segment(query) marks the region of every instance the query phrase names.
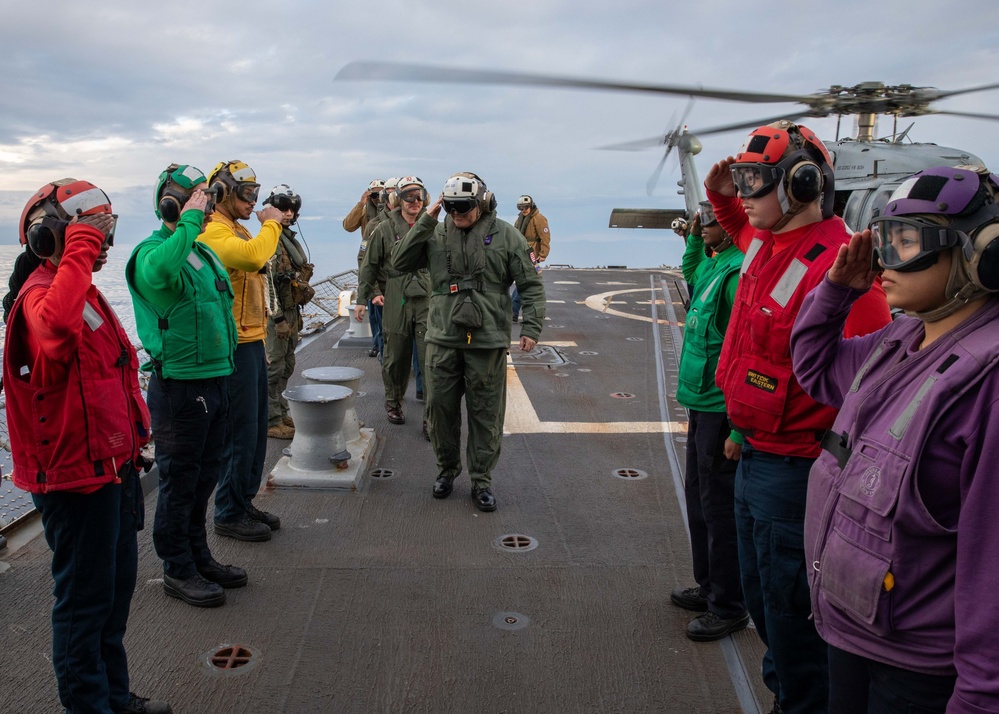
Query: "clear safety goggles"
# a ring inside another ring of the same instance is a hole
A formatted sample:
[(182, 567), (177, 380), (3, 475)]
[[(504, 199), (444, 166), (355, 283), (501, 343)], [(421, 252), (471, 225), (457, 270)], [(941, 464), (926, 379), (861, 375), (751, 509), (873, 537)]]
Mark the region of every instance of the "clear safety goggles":
[(407, 203), (422, 202), (424, 201), (424, 193), (422, 189), (417, 189), (413, 190), (408, 190), (401, 193), (400, 196), (401, 200)]
[(259, 194), (260, 184), (248, 182), (241, 182), (236, 186), (235, 193), (236, 197), (240, 200), (249, 203), (256, 203)]
[(735, 186), (741, 198), (756, 198), (766, 196), (784, 178), (784, 169), (775, 166), (753, 163), (751, 164), (732, 164), (730, 170)]
[(957, 246), (971, 246), (970, 238), (963, 232), (912, 216), (908, 217), (891, 216), (875, 218), (870, 225), (875, 253), (882, 268), (902, 272), (914, 272), (926, 269), (935, 263), (940, 252)]

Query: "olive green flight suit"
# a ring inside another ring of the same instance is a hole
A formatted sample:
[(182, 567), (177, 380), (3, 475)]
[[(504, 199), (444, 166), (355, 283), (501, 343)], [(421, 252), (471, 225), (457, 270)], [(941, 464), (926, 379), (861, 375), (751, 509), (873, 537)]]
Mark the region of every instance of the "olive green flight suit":
[[(427, 359), (424, 377), (427, 385), (426, 414), (440, 475), (457, 476), (462, 470), (460, 450), (461, 428), (461, 400), (464, 395), (468, 426), (466, 461), (473, 488), (491, 487), (491, 473), (499, 459), (505, 414), (507, 365), (506, 358), (511, 342), (512, 319), (509, 286), (515, 282), (524, 302), (521, 335), (539, 340), (545, 313), (545, 288), (531, 261), (530, 251), (523, 236), (510, 224), (498, 219), (494, 210), (485, 214), (465, 232), (456, 228), (449, 216), (441, 224), (428, 214), (422, 215), (408, 234), (400, 240), (392, 255), (392, 267), (402, 272), (428, 266), (432, 285), (427, 333)], [(480, 319), (478, 328), (466, 324), (476, 321), (475, 312)]]
[(410, 229), (402, 215), (401, 208), (396, 208), (376, 227), (369, 240), (367, 254), (359, 276), (360, 295), (369, 299), (375, 295), (371, 289), (379, 274), (384, 274), (382, 325), (384, 343), (382, 365), (386, 409), (399, 409), (407, 389), (412, 367), (414, 336), (416, 341), (418, 362), (422, 370), (425, 363), (425, 337), (429, 305), (430, 283), (429, 273), (425, 270), (403, 272), (392, 269), (389, 265), (390, 256), (397, 243)]

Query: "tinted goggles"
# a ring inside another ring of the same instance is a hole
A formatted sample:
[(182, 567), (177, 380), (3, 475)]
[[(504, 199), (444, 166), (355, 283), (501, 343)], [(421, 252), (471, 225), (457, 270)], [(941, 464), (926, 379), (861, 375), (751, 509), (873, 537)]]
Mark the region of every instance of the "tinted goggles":
[(900, 272), (913, 272), (925, 269), (936, 263), (938, 253), (956, 246), (971, 246), (971, 240), (965, 233), (915, 217), (896, 217), (877, 217), (871, 224), (871, 228), (875, 254), (883, 268)]
[(730, 168), (732, 178), (740, 198), (758, 198), (769, 194), (778, 183), (783, 180), (784, 172), (782, 168), (763, 164), (733, 164)]
[(240, 182), (237, 186), (234, 192), (237, 198), (242, 201), (249, 203), (256, 203), (259, 193), (260, 185), (256, 183), (246, 182)]
[(444, 199), (442, 205), (445, 213), (466, 214), (470, 212), (477, 207), (478, 203), (475, 199), (463, 199)]
[(301, 199), (296, 196), (290, 196), (286, 194), (277, 194), (270, 197), (270, 202), (274, 207), (283, 212), (291, 210), (297, 214), (301, 207)]
[(400, 193), (401, 200), (407, 203), (422, 202), (424, 201), (424, 194), (422, 190), (411, 190)]

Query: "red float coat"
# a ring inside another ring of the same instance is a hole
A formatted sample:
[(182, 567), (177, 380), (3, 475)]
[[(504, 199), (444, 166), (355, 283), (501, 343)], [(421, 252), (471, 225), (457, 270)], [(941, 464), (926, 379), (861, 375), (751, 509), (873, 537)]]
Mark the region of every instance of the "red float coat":
[(136, 353), (111, 307), (92, 283), (92, 269), (105, 236), (91, 226), (77, 224), (67, 227), (65, 249), (57, 268), (47, 261), (35, 270), (23, 285), (8, 318), (4, 353), (3, 374), (15, 485), (28, 492), (73, 491), (87, 494), (116, 479), (121, 465), (137, 456), (140, 446), (148, 440), (149, 416), (137, 379), (138, 362)]
[[(835, 217), (777, 234), (755, 229), (749, 224), (738, 198), (707, 192), (720, 224), (746, 255), (715, 381), (725, 395), (726, 407), (733, 427), (744, 434), (754, 448), (783, 456), (818, 457), (822, 434), (832, 426), (837, 411), (812, 399), (801, 388), (791, 369), (790, 333), (805, 296), (822, 281), (834, 261), (840, 245), (848, 243), (850, 235), (841, 219)], [(890, 322), (890, 313), (879, 281), (854, 306), (846, 325), (846, 337), (874, 332)]]

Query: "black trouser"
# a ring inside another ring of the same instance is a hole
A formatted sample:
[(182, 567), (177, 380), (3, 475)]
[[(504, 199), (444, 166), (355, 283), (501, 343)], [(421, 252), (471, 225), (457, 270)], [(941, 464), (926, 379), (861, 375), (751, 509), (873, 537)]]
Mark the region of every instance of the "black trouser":
[(724, 445), (730, 429), (726, 414), (688, 410), (689, 416), (686, 452), (685, 497), (690, 535), (694, 577), (701, 595), (707, 599), (709, 610), (722, 618), (735, 618), (747, 612), (742, 592), (738, 556), (738, 545), (734, 515), (734, 481), (738, 462), (724, 458)]
[(137, 573), (137, 546), (136, 531), (142, 527), (144, 506), (138, 475), (129, 462), (119, 470), (120, 483), (110, 483), (89, 494), (61, 491), (31, 495), (41, 517), (46, 540), (53, 553), (52, 566), (54, 605), (52, 611), (52, 663), (57, 679), (60, 702), (68, 712), (104, 712), (125, 707), (129, 700), (129, 679), (126, 653), (123, 643)]
[(147, 398), (151, 416), (159, 481), (159, 488), (153, 531), (153, 540), (157, 554), (164, 562), (164, 573), (169, 577), (186, 579), (194, 575), (198, 564), (206, 564), (212, 560), (206, 533), (206, 509), (223, 467), (223, 455), (226, 450), (226, 439), (231, 437), (228, 427), (229, 402), (228, 377), (193, 380), (164, 379), (154, 374), (150, 382)]
[(938, 676), (919, 673), (871, 660), (830, 646), (828, 655), (830, 680), (829, 695), (829, 714), (909, 714), (916, 711), (922, 714), (944, 713), (955, 686), (956, 676)]

